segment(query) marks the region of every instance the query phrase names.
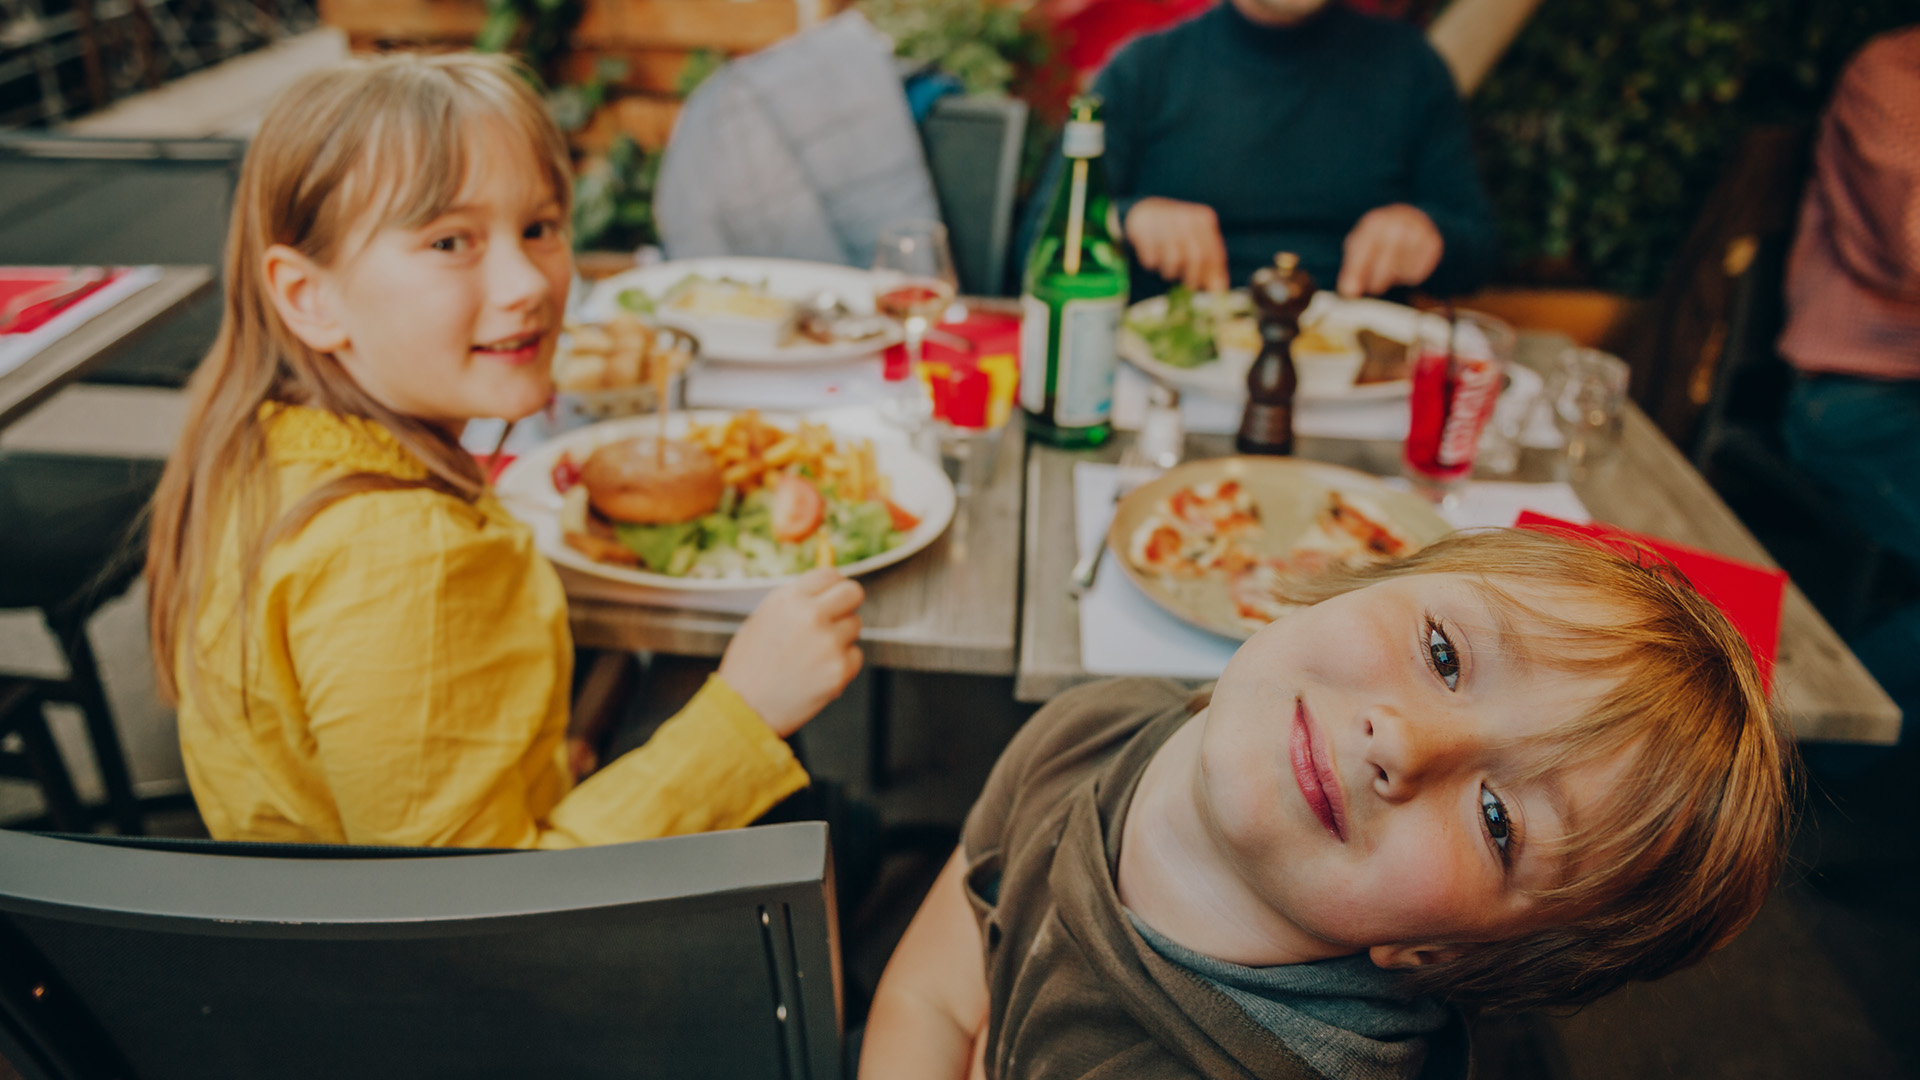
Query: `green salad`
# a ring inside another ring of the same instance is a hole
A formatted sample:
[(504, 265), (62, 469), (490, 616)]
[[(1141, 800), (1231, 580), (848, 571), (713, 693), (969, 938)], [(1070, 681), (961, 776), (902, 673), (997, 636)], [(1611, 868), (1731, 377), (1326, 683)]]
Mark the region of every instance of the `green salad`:
[[(660, 525), (615, 524), (615, 537), (652, 572), (678, 577), (714, 579), (786, 576), (822, 565), (846, 565), (879, 555), (898, 545), (903, 532), (918, 523), (884, 500), (850, 501), (839, 497), (830, 484), (815, 485), (810, 479), (782, 477), (781, 484), (740, 497), (729, 488), (717, 511), (689, 522)], [(787, 486), (788, 479), (807, 485), (812, 498)]]
[(1165, 312), (1160, 317), (1149, 317), (1135, 311), (1128, 314), (1124, 325), (1146, 343), (1155, 358), (1164, 363), (1181, 368), (1192, 368), (1217, 360), (1216, 333), (1245, 318), (1249, 310), (1247, 298), (1241, 292), (1218, 295), (1196, 293), (1183, 284), (1176, 284), (1165, 295)]

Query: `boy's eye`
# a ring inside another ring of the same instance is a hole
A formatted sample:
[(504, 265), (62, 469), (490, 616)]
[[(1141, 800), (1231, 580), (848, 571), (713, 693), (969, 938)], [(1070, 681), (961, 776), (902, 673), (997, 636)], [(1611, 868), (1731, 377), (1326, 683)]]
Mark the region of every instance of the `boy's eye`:
[(1450, 690), (1457, 689), (1460, 673), (1460, 664), (1456, 650), (1441, 627), (1429, 620), (1427, 627), (1427, 655), (1429, 664)]
[(1506, 856), (1511, 832), (1511, 822), (1503, 802), (1490, 791), (1483, 787), (1481, 791), (1481, 813), (1488, 834), (1499, 848), (1503, 858)]
[(535, 223), (527, 227), (523, 237), (530, 240), (540, 240), (551, 239), (558, 235), (560, 230), (558, 221), (551, 219), (547, 219)]
[(469, 240), (465, 235), (453, 234), (439, 237), (433, 240), (430, 245), (434, 250), (452, 253), (460, 253), (465, 251), (471, 246)]

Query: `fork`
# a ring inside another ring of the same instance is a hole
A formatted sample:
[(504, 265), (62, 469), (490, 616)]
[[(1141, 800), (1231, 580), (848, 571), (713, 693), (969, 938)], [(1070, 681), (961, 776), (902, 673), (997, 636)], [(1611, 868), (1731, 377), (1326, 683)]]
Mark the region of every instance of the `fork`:
[[(1124, 452), (1118, 467), (1112, 504), (1116, 508), (1121, 501), (1139, 487), (1159, 475), (1163, 470), (1149, 463), (1131, 446)], [(1096, 579), (1106, 547), (1104, 540), (1080, 557), (1073, 568), (1068, 589), (1069, 595), (1079, 597), (1090, 591)]]

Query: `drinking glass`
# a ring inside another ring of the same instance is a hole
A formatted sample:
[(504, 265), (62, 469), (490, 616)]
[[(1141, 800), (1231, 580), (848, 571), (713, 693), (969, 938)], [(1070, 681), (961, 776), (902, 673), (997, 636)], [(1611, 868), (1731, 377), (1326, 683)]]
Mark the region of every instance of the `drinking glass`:
[(873, 265), (876, 308), (884, 315), (900, 322), (905, 333), (908, 362), (915, 375), (922, 361), (926, 332), (953, 301), (957, 290), (957, 279), (949, 246), (947, 229), (941, 222), (931, 220), (898, 222), (885, 227), (876, 248)]
[(1411, 389), (1409, 397), (1410, 421), (1403, 457), (1404, 472), (1417, 493), (1444, 505), (1454, 504), (1472, 472), (1481, 435), (1496, 407), (1514, 348), (1515, 332), (1502, 320), (1476, 312), (1460, 311), (1449, 317), (1425, 314), (1416, 321), (1415, 339), (1409, 346)]
[(1565, 442), (1567, 465), (1575, 471), (1610, 454), (1619, 442), (1627, 398), (1630, 372), (1628, 365), (1616, 356), (1596, 349), (1577, 347), (1563, 351), (1547, 383), (1547, 397)]

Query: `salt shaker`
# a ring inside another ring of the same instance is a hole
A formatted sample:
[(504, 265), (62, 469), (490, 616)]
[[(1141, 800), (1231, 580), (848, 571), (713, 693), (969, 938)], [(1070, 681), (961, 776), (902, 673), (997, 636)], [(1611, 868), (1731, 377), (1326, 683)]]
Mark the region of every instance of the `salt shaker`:
[(1157, 381), (1149, 391), (1147, 411), (1133, 447), (1138, 464), (1163, 471), (1179, 463), (1184, 454), (1184, 431), (1180, 408), (1180, 396), (1177, 390)]

